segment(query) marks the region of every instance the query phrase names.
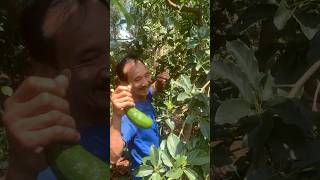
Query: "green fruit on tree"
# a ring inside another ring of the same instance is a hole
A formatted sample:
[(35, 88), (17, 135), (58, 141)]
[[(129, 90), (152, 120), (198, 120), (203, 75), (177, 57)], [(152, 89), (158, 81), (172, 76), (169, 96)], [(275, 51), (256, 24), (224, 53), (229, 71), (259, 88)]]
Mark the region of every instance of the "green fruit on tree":
[(136, 108), (134, 107), (126, 109), (126, 114), (128, 117), (137, 127), (142, 128), (149, 128), (151, 127), (153, 123), (152, 119), (151, 119), (146, 115), (142, 112)]
[(60, 144), (55, 144), (49, 147), (47, 153), (47, 158), (50, 166), (55, 174), (59, 180), (104, 180), (109, 179), (109, 167), (108, 163), (104, 162), (92, 154), (87, 151), (81, 146), (77, 144), (59, 143)]

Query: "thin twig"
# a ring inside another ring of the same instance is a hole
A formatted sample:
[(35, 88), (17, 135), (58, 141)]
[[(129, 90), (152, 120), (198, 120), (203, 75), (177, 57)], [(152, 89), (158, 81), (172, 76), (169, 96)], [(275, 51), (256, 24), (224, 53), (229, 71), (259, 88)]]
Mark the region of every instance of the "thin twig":
[(316, 111), (318, 111), (317, 106), (317, 101), (320, 88), (320, 82), (317, 78), (317, 87), (314, 95), (313, 102), (312, 111), (318, 112)]
[(276, 88), (289, 87), (293, 87), (296, 85), (294, 84), (278, 84), (280, 85), (275, 85)]
[(183, 133), (184, 128), (186, 123), (186, 121), (184, 121), (181, 129), (178, 137), (179, 137), (179, 140), (180, 138)]
[(293, 88), (290, 91), (288, 97), (291, 98), (295, 97), (298, 93), (299, 91), (305, 83), (315, 72), (319, 69), (320, 65), (320, 60), (319, 60), (311, 66), (303, 75), (295, 84)]
[(202, 92), (203, 93), (205, 89), (210, 83), (210, 81), (209, 81), (201, 88), (200, 92)]
[(183, 5), (177, 3), (173, 0), (167, 0), (165, 1), (167, 5), (176, 10), (178, 10), (184, 12), (188, 12), (193, 13), (196, 17), (197, 15), (197, 19), (200, 26), (202, 23), (202, 14), (201, 9), (197, 8), (191, 6)]

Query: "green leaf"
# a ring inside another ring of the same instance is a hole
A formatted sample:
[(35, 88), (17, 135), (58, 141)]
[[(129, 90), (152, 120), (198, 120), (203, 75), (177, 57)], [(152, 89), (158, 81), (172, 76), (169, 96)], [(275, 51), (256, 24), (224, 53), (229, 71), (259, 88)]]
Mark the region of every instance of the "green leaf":
[(180, 93), (177, 98), (177, 101), (184, 101), (186, 99), (191, 98), (187, 93), (183, 92), (184, 93)]
[(180, 167), (179, 169), (172, 169), (168, 171), (165, 175), (165, 176), (170, 178), (173, 179), (177, 179), (181, 177), (183, 173), (183, 171)]
[[(251, 170), (250, 170), (245, 178), (247, 180), (270, 180), (272, 178), (273, 172), (272, 174), (272, 169), (269, 167), (264, 166), (262, 167), (251, 168)], [(277, 179), (279, 178), (274, 178)]]
[(159, 164), (159, 153), (157, 148), (153, 145), (151, 145), (150, 155), (151, 159), (150, 160), (152, 165), (155, 167)]
[(241, 34), (245, 31), (259, 22), (265, 19), (267, 19), (272, 18), (277, 8), (277, 6), (276, 5), (266, 4), (259, 4), (255, 5), (248, 7), (238, 21), (232, 26), (231, 31), (232, 34), (237, 35)]
[(180, 76), (181, 80), (182, 83), (189, 89), (193, 88), (192, 87), (192, 84), (189, 77), (188, 76), (183, 74), (183, 75)]
[(191, 115), (188, 115), (185, 120), (186, 123), (189, 124), (193, 123), (195, 119), (195, 116)]
[(149, 162), (151, 159), (151, 157), (149, 156), (145, 156), (147, 157), (143, 157), (142, 162), (142, 164), (146, 164), (148, 160)]
[(267, 76), (266, 79), (263, 89), (262, 94), (262, 99), (266, 101), (267, 100), (272, 98), (274, 94), (274, 93), (273, 89), (275, 85), (274, 80), (274, 79), (271, 74), (270, 72), (265, 76)]
[(160, 175), (161, 174), (155, 173), (153, 173), (150, 179), (153, 180), (161, 180), (162, 179)]
[(162, 140), (160, 144), (160, 148), (161, 150), (165, 150), (166, 144), (166, 140)]
[(254, 114), (254, 111), (250, 108), (250, 104), (247, 102), (241, 99), (231, 99), (222, 103), (219, 107), (216, 113), (215, 120), (216, 123), (219, 124), (223, 124), (228, 123), (235, 124), (240, 118)]
[(217, 74), (223, 78), (227, 79), (237, 86), (241, 94), (244, 98), (250, 102), (254, 102), (254, 98), (255, 98), (253, 93), (254, 91), (252, 87), (250, 85), (247, 78), (243, 72), (241, 72), (240, 68), (235, 66), (234, 64), (226, 64), (220, 61), (214, 61), (212, 64), (212, 72), (211, 70), (212, 75), (210, 76), (214, 76), (214, 74)]
[(166, 119), (165, 121), (168, 126), (171, 130), (172, 132), (174, 130), (175, 126), (174, 122), (169, 119)]
[(151, 175), (153, 172), (153, 167), (151, 166), (145, 165), (141, 165), (139, 168), (138, 172), (136, 176), (139, 177), (145, 177)]
[(120, 0), (112, 0), (112, 4), (113, 4), (118, 8), (120, 12), (122, 12), (126, 19), (127, 25), (128, 30), (132, 25), (134, 21), (132, 16), (129, 13), (122, 3), (121, 4)]
[(233, 40), (235, 41), (227, 42), (226, 46), (229, 52), (231, 52), (233, 56), (236, 60), (236, 64), (245, 74), (247, 78), (253, 87), (257, 90), (259, 89), (259, 84), (260, 74), (259, 72), (257, 60), (255, 56), (253, 51), (244, 43), (243, 42), (238, 40)]
[(273, 20), (274, 24), (278, 30), (282, 30), (284, 28), (288, 21), (292, 16), (294, 12), (294, 10), (291, 10), (287, 8), (287, 5), (286, 0), (281, 0), (280, 4), (274, 16), (274, 18)]
[(200, 129), (202, 134), (205, 138), (206, 139), (210, 139), (210, 123), (208, 121), (202, 120), (200, 122)]
[(179, 154), (182, 150), (182, 143), (181, 145), (180, 140), (178, 136), (177, 136), (173, 133), (172, 133), (168, 136), (167, 140), (167, 144), (168, 150), (170, 154), (174, 159), (178, 153)]
[(177, 155), (175, 160), (176, 160), (174, 163), (174, 167), (176, 168), (183, 167), (187, 165), (187, 156), (186, 156), (179, 154)]
[(188, 153), (188, 158), (187, 160), (189, 164), (194, 165), (202, 165), (210, 163), (210, 155), (209, 155), (205, 152), (202, 150), (196, 149), (193, 151), (189, 154)]
[(183, 88), (185, 92), (188, 92), (189, 88), (188, 90), (188, 87), (183, 84), (179, 81), (173, 81), (175, 80), (171, 81), (174, 86), (175, 84), (175, 86)]
[(224, 143), (220, 143), (220, 144), (214, 146), (213, 151), (213, 156), (211, 157), (215, 157), (213, 159), (213, 164), (218, 167), (221, 167), (232, 164), (234, 161), (231, 157), (235, 156), (230, 152), (230, 150), (229, 146), (225, 146)]
[(1, 87), (1, 91), (4, 95), (8, 96), (12, 96), (13, 92), (12, 88), (8, 86), (3, 86)]
[(198, 174), (193, 170), (189, 168), (186, 168), (183, 170), (186, 175), (187, 176), (189, 180), (194, 180), (198, 179)]
[(268, 113), (264, 113), (259, 115), (251, 117), (252, 118), (260, 123), (254, 128), (254, 129), (249, 132), (247, 137), (248, 145), (251, 148), (260, 148), (264, 146), (267, 140), (271, 134), (274, 127), (274, 121), (272, 118), (272, 114)]
[(173, 108), (173, 105), (171, 101), (169, 100), (170, 101), (165, 101), (164, 103), (169, 111), (170, 110)]
[(166, 152), (162, 151), (161, 154), (161, 158), (164, 164), (169, 167), (172, 167), (173, 165), (169, 157)]
[(295, 20), (299, 23), (301, 29), (304, 34), (309, 40), (313, 39), (313, 38), (317, 33), (318, 31), (319, 33), (320, 28), (320, 24), (317, 26), (313, 28), (307, 26), (303, 24), (303, 21), (300, 21), (298, 17), (294, 16)]

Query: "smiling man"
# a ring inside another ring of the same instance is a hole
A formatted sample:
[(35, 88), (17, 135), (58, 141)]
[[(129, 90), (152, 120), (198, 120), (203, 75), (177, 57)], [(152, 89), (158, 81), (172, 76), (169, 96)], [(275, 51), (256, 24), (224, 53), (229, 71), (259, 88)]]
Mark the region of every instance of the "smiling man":
[(7, 131), (9, 143), (9, 168), (6, 176), (7, 180), (49, 180), (57, 179), (46, 162), (45, 153), (46, 147), (56, 141), (71, 141), (78, 142), (87, 150), (105, 162), (109, 162), (109, 130), (107, 118), (109, 109), (108, 104), (109, 90), (108, 45), (109, 39), (108, 35), (109, 21), (109, 4), (104, 0), (33, 0), (22, 13), (21, 29), (26, 45), (34, 59), (30, 72), (31, 76), (24, 80), (11, 97), (5, 101), (5, 111), (2, 119)]
[[(156, 113), (152, 103), (152, 95), (156, 92), (161, 91), (164, 87), (165, 83), (169, 78), (169, 74), (166, 72), (159, 74), (156, 81), (152, 84), (151, 79), (151, 75), (150, 73), (140, 58), (134, 55), (127, 55), (117, 66), (117, 74), (122, 84), (115, 89), (111, 97), (113, 112), (110, 125), (110, 163), (115, 165), (122, 155), (124, 148), (127, 147), (130, 152), (132, 165), (133, 170), (137, 169), (142, 162), (143, 157), (150, 155), (150, 149), (151, 145), (160, 146), (160, 137), (156, 120)], [(152, 119), (153, 123), (152, 127), (145, 129), (136, 127), (128, 118), (124, 113), (124, 109), (134, 106)], [(134, 177), (135, 180), (140, 178)]]

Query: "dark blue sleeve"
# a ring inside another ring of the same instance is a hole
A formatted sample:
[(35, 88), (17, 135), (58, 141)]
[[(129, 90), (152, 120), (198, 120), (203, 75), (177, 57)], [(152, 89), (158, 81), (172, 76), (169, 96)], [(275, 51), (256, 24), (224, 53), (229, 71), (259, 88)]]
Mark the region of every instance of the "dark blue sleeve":
[(147, 99), (148, 101), (152, 102), (153, 91), (152, 90), (152, 86), (150, 86), (148, 90)]
[(38, 174), (37, 180), (57, 180), (57, 179), (52, 171), (50, 167), (48, 167), (48, 168), (42, 171)]
[(137, 128), (129, 119), (126, 115), (123, 115), (121, 119), (121, 130), (122, 138), (127, 145), (130, 142), (137, 132)]

